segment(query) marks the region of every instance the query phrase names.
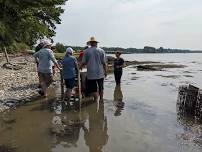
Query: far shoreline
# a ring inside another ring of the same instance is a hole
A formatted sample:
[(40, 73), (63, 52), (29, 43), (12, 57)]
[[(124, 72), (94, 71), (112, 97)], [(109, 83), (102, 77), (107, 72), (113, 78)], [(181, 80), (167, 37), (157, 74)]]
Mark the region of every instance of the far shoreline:
[[(147, 53), (149, 52), (145, 53), (147, 52), (143, 53), (145, 52), (139, 53), (128, 53), (122, 52), (122, 54), (190, 54), (195, 53), (193, 54), (202, 53), (202, 51), (198, 52), (194, 52), (196, 51), (192, 52), (171, 52), (165, 53), (167, 52), (161, 53), (160, 52), (154, 53)], [(115, 54), (115, 50), (114, 52), (109, 52), (105, 51), (107, 55), (108, 54)]]

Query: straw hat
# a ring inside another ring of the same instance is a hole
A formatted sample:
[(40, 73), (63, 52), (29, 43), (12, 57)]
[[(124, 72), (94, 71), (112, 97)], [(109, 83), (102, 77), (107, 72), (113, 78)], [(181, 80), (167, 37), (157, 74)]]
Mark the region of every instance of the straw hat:
[(94, 38), (96, 37), (91, 37), (89, 41), (86, 43), (95, 42), (100, 43)]

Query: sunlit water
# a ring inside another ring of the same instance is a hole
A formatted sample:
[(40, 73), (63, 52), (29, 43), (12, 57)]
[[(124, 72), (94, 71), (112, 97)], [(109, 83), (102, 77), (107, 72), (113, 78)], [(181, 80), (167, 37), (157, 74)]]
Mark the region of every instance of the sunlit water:
[[(33, 102), (6, 114), (1, 114), (0, 121), (0, 145), (4, 145), (14, 147), (16, 152), (109, 152), (202, 152), (202, 139), (200, 140), (198, 136), (202, 131), (200, 124), (185, 118), (178, 118), (176, 110), (176, 102), (178, 94), (178, 89), (179, 85), (188, 84), (194, 84), (202, 89), (202, 54), (135, 54), (133, 55), (125, 55), (121, 56), (126, 60), (151, 61), (158, 61), (168, 63), (182, 64), (187, 66), (186, 68), (174, 69), (167, 69), (164, 71), (137, 71), (133, 66), (125, 68), (121, 87), (115, 87), (113, 75), (109, 75), (105, 81), (105, 98), (104, 103), (99, 104), (95, 103), (81, 109), (81, 111), (67, 110), (63, 112), (60, 106), (55, 101), (55, 99), (51, 99), (59, 93), (59, 89), (55, 93), (52, 88), (50, 99)], [(68, 133), (64, 135), (57, 135), (52, 132), (52, 128), (63, 129), (64, 125), (68, 126)], [(80, 123), (75, 126), (70, 123), (75, 121)], [(121, 106), (117, 106), (121, 101)]]

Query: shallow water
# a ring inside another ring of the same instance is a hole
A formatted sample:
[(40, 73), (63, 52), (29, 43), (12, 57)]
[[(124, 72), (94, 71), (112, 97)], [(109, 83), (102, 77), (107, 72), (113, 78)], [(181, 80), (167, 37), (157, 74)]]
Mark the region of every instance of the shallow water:
[(126, 60), (159, 61), (167, 63), (173, 62), (186, 65), (186, 68), (178, 69), (166, 69), (166, 71), (137, 71), (133, 66), (125, 68), (121, 87), (115, 87), (113, 75), (109, 75), (105, 81), (105, 98), (104, 103), (95, 103), (88, 106), (84, 107), (80, 111), (72, 109), (63, 110), (56, 97), (59, 93), (59, 88), (56, 93), (51, 88), (51, 97), (30, 103), (15, 110), (0, 115), (0, 145), (8, 146), (19, 152), (81, 152), (121, 152), (125, 151), (130, 152), (202, 152), (202, 126), (192, 119), (185, 117), (181, 117), (177, 115), (176, 106), (179, 85), (190, 83), (202, 88), (202, 73), (201, 69), (202, 65), (202, 54), (137, 54), (133, 55), (122, 55)]

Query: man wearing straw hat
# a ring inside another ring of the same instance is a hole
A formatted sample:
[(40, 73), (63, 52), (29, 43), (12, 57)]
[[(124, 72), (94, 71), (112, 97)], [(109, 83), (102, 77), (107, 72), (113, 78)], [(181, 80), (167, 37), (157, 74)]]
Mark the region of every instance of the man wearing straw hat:
[(47, 97), (47, 89), (53, 81), (52, 74), (53, 74), (53, 70), (52, 67), (53, 63), (59, 68), (57, 69), (61, 69), (58, 64), (55, 58), (52, 50), (51, 49), (52, 42), (51, 44), (49, 41), (45, 40), (43, 44), (44, 44), (42, 49), (41, 49), (33, 55), (36, 60), (36, 61), (38, 64), (38, 72), (39, 76), (40, 84), (42, 88), (42, 90), (38, 92), (42, 95), (42, 96)]
[(97, 47), (97, 45), (99, 42), (93, 37), (92, 36), (88, 42), (90, 44), (90, 48), (86, 49), (82, 60), (82, 66), (86, 65), (87, 67), (87, 92), (91, 94), (94, 98), (95, 101), (97, 101), (99, 96), (100, 96), (100, 100), (103, 100), (104, 81), (104, 76), (105, 78), (107, 74), (106, 57), (105, 53), (103, 49)]

